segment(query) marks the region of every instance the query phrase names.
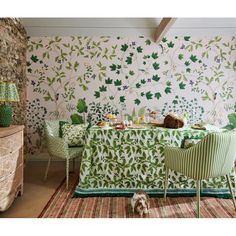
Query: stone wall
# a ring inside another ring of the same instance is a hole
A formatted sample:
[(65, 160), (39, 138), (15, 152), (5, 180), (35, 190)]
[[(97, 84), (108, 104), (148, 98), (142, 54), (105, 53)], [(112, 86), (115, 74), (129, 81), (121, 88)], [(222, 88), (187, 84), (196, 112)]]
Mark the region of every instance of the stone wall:
[(11, 104), (13, 105), (14, 114), (13, 123), (16, 124), (25, 124), (26, 120), (26, 86), (27, 82), (26, 75), (26, 59), (27, 37), (26, 32), (20, 20), (13, 18), (0, 18), (0, 36), (1, 34), (0, 41), (0, 81), (8, 81), (15, 82), (17, 86), (20, 98), (20, 102)]

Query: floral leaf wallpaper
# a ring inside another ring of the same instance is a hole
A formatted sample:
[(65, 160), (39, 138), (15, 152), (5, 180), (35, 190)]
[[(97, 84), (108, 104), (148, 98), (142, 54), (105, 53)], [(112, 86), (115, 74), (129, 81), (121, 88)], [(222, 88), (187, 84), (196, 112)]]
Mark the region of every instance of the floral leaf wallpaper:
[[(152, 110), (158, 110), (161, 118), (170, 111), (174, 111), (180, 114), (188, 113), (190, 122), (194, 123), (202, 120), (221, 127), (228, 123), (227, 117), (234, 109), (236, 94), (235, 88), (236, 70), (236, 40), (235, 36), (196, 37), (186, 36), (165, 38), (158, 44), (154, 43), (151, 38), (147, 38), (142, 36), (129, 38), (115, 37), (82, 37), (78, 36), (64, 37), (29, 37), (27, 59), (28, 95), (29, 104), (37, 104), (39, 110), (37, 119), (51, 119), (70, 118), (71, 114), (75, 113), (78, 99), (85, 98), (88, 109), (88, 115), (95, 121), (101, 119), (107, 105), (119, 118), (143, 107)], [(29, 153), (36, 153), (40, 148), (43, 133), (40, 126), (32, 118), (28, 130), (28, 135), (31, 142), (29, 146)]]

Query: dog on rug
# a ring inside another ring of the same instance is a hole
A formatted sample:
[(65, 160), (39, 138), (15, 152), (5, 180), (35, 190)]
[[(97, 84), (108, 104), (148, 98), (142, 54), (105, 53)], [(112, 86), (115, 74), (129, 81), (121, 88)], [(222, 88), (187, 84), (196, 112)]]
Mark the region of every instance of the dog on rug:
[(143, 217), (144, 213), (145, 215), (149, 213), (150, 205), (150, 200), (148, 194), (142, 190), (138, 190), (140, 191), (135, 192), (131, 200), (131, 204), (133, 212), (134, 214), (135, 212), (137, 213), (141, 216), (139, 217)]

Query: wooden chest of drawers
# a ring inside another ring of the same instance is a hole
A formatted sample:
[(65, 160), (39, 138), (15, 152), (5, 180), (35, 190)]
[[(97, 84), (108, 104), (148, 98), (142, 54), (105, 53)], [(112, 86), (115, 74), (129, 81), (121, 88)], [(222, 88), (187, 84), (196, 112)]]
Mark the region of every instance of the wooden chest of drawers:
[(0, 211), (4, 211), (9, 208), (16, 197), (23, 194), (23, 170), (24, 166), (23, 149), (23, 132), (24, 126), (13, 125), (6, 128), (0, 128)]

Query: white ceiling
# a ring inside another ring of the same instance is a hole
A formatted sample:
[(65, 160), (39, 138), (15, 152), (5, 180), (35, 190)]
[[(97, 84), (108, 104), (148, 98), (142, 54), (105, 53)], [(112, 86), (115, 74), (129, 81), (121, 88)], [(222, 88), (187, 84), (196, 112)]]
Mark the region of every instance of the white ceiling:
[[(62, 36), (73, 35), (90, 35), (94, 36), (107, 35), (118, 35), (122, 36), (139, 35), (152, 36), (155, 29), (161, 21), (161, 18), (21, 18), (29, 36), (53, 36), (58, 35)], [(212, 34), (236, 34), (236, 18), (178, 18), (172, 27), (168, 34), (172, 35), (201, 34), (207, 35)]]

